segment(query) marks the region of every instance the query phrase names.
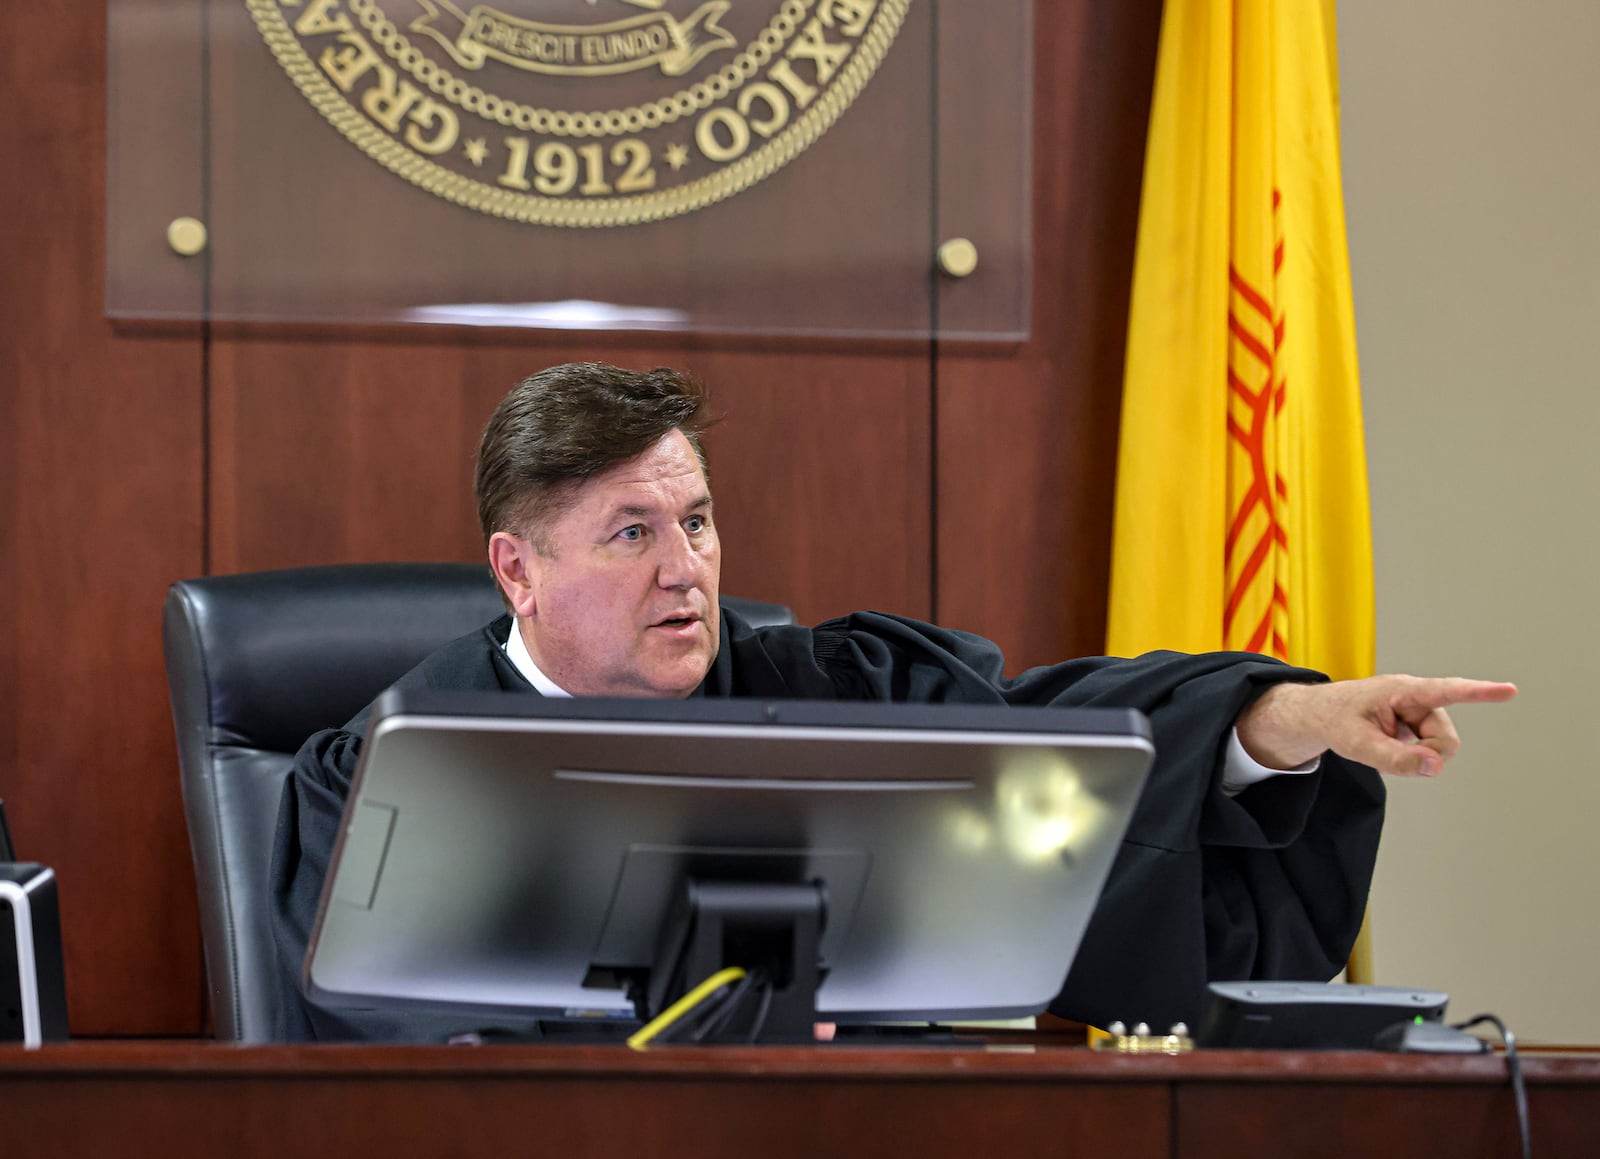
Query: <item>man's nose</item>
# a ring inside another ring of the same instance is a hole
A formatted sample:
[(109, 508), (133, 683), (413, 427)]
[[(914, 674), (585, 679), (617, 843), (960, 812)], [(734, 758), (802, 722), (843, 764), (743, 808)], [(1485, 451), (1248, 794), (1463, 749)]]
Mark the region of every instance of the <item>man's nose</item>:
[(669, 590), (695, 587), (704, 575), (705, 561), (685, 530), (680, 527), (663, 541), (658, 566), (658, 585)]

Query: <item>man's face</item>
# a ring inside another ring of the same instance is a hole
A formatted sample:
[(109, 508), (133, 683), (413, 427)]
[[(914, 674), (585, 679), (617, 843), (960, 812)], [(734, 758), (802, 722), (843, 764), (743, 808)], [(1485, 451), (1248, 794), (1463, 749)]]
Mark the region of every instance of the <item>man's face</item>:
[(675, 429), (640, 456), (579, 485), (571, 507), (544, 526), (539, 552), (527, 541), (507, 536), (521, 566), (523, 584), (507, 583), (492, 542), (491, 558), (507, 589), (534, 663), (562, 688), (577, 695), (683, 697), (700, 685), (719, 647), (718, 591), (721, 557), (707, 481), (689, 440)]

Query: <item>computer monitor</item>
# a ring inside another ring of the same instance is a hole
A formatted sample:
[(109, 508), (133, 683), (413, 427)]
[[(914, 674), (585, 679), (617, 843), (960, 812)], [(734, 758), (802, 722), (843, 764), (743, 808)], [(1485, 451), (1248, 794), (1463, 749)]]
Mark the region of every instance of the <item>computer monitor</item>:
[[(1041, 1011), (1061, 987), (1142, 789), (1153, 751), (1147, 722), (1135, 711), (808, 702), (546, 699), (524, 694), (389, 693), (375, 707), (304, 964), (304, 985), (313, 999), (331, 1006), (449, 1011), (484, 1026), (499, 1017), (571, 1018), (648, 1016), (698, 977), (679, 977), (696, 919), (682, 912), (696, 889), (743, 886), (816, 898), (814, 930), (775, 935), (814, 976), (804, 1015), (838, 1023), (1016, 1017)], [(746, 935), (724, 932), (700, 951), (737, 957)], [(795, 939), (815, 936), (814, 949), (794, 951)]]
[(17, 862), (3, 807), (0, 801), (0, 1042), (20, 1041), (32, 1048), (48, 1041), (64, 1041), (68, 1035), (65, 981), (56, 880), (52, 870), (40, 864)]

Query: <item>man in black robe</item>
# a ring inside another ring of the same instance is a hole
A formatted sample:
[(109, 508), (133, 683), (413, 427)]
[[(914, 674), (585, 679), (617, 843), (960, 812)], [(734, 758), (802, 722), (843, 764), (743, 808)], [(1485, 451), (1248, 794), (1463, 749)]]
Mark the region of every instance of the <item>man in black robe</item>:
[[(1151, 719), (1158, 758), (1054, 1012), (1089, 1022), (1194, 1020), (1208, 979), (1327, 978), (1339, 972), (1359, 928), (1377, 849), (1385, 795), (1377, 772), (1434, 776), (1459, 744), (1445, 708), (1460, 701), (1509, 699), (1511, 685), (1393, 676), (1332, 684), (1317, 673), (1242, 653), (1079, 659), (1005, 678), (999, 649), (980, 637), (882, 613), (859, 613), (817, 626), (752, 628), (717, 603), (721, 555), (698, 437), (705, 423), (703, 390), (674, 371), (631, 372), (590, 364), (553, 367), (516, 386), (488, 422), (480, 448), (475, 486), (489, 560), (511, 614), (441, 649), (398, 682), (405, 689), (522, 691), (548, 695), (760, 697), (1136, 708)], [(343, 728), (316, 733), (299, 752), (285, 790), (273, 863), (274, 932), (286, 995), (299, 995), (300, 970), (361, 743), (366, 711)], [(282, 1038), (429, 1039), (460, 1027), (432, 1016), (324, 1009), (301, 999), (286, 1005)]]

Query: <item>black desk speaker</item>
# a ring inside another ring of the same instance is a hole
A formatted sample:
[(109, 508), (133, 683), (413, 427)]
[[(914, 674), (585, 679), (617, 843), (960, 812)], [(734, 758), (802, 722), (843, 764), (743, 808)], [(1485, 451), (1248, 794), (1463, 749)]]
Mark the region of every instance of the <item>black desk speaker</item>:
[(1373, 1049), (1379, 1033), (1399, 1024), (1441, 1022), (1449, 996), (1439, 991), (1338, 983), (1278, 981), (1216, 982), (1209, 985), (1210, 1005), (1195, 1042), (1205, 1047), (1292, 1049)]
[(54, 871), (36, 863), (0, 862), (0, 1041), (22, 1042), (32, 1048), (46, 1041), (63, 1041), (69, 1037), (59, 911)]

